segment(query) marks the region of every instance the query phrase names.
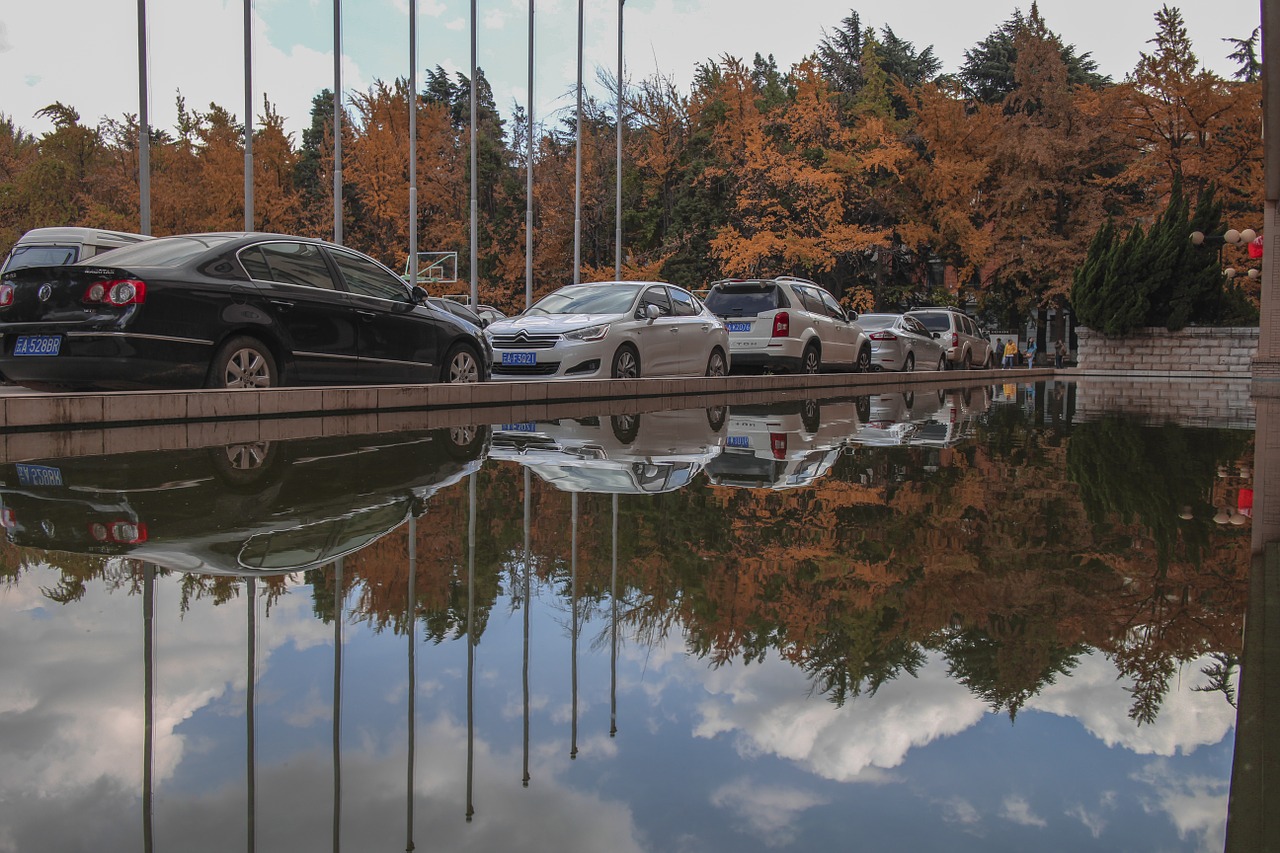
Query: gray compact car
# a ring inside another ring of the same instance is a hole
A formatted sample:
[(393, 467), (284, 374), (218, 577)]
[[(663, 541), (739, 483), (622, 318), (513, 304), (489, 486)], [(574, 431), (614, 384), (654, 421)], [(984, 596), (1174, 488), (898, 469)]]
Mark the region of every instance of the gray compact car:
[(917, 369), (930, 370), (945, 370), (947, 366), (946, 350), (940, 338), (940, 333), (932, 333), (922, 325), (920, 321), (909, 315), (891, 314), (865, 314), (860, 316), (859, 322), (867, 332), (871, 342), (873, 367), (878, 370), (911, 372)]

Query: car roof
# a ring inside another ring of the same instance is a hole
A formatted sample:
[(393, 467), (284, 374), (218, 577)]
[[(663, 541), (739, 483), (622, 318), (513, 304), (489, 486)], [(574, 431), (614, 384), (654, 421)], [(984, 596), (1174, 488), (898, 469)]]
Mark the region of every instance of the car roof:
[(149, 236), (140, 234), (87, 227), (73, 226), (57, 226), (32, 229), (23, 234), (13, 245), (35, 244), (61, 241), (93, 243), (99, 245), (117, 244), (122, 245), (153, 239)]

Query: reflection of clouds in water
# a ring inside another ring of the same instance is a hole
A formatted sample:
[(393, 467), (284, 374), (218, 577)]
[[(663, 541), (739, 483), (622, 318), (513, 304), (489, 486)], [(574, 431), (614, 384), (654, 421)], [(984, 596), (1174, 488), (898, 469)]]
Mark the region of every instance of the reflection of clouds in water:
[(1180, 677), (1176, 675), (1154, 723), (1137, 726), (1128, 714), (1133, 698), (1126, 688), (1132, 685), (1129, 679), (1118, 680), (1115, 666), (1100, 653), (1085, 655), (1069, 678), (1062, 678), (1028, 701), (1026, 707), (1075, 719), (1109, 747), (1118, 746), (1139, 754), (1171, 756), (1176, 753), (1189, 754), (1199, 747), (1218, 743), (1234, 728), (1236, 712), (1219, 692), (1194, 692), (1191, 687), (1207, 683), (1200, 669), (1213, 661), (1207, 657), (1184, 665)]
[(1134, 778), (1151, 786), (1153, 793), (1142, 801), (1147, 813), (1165, 813), (1183, 840), (1192, 837), (1198, 839), (1198, 849), (1205, 851), (1220, 851), (1224, 849), (1229, 785), (1229, 780), (1204, 777), (1179, 775), (1163, 759), (1148, 763)]
[(1047, 822), (1032, 811), (1030, 804), (1024, 797), (1012, 793), (1003, 800), (1000, 816), (1006, 820), (1024, 826), (1033, 826), (1043, 828), (1047, 826)]
[(1067, 816), (1076, 820), (1086, 827), (1094, 839), (1099, 839), (1106, 828), (1115, 811), (1116, 804), (1114, 792), (1104, 792), (1096, 805), (1086, 805), (1082, 803), (1074, 803), (1064, 812)]
[(714, 791), (710, 799), (712, 805), (730, 811), (743, 826), (740, 831), (758, 835), (771, 847), (784, 846), (794, 842), (797, 835), (796, 821), (810, 808), (829, 803), (826, 798), (810, 793), (756, 783), (744, 778), (727, 783)]
[(705, 677), (705, 687), (712, 695), (699, 704), (701, 719), (693, 733), (708, 738), (736, 731), (739, 751), (744, 754), (770, 753), (798, 762), (820, 776), (838, 781), (882, 781), (885, 775), (877, 771), (898, 767), (910, 749), (959, 732), (975, 724), (984, 715), (984, 704), (946, 674), (945, 664), (937, 658), (920, 669), (918, 678), (905, 678), (887, 685), (874, 696), (863, 695), (842, 708), (809, 693), (810, 683), (803, 672), (784, 662), (768, 660), (758, 665), (725, 667)]
[[(0, 764), (6, 769), (0, 783), (4, 811), (16, 799), (38, 794), (62, 793), (89, 783), (133, 789), (141, 786), (144, 731), (144, 625), (142, 596), (107, 590), (105, 581), (88, 582), (82, 600), (61, 606), (46, 598), (41, 588), (55, 588), (61, 574), (47, 565), (24, 570), (21, 580), (0, 590), (0, 670), (7, 674), (0, 682)], [(181, 722), (229, 691), (245, 689), (246, 599), (215, 607), (200, 604), (180, 613), (180, 576), (156, 578), (154, 775), (157, 784), (170, 777), (182, 759), (188, 741), (174, 731)], [(327, 628), (314, 618), (305, 595), (286, 595), (277, 600), (258, 635), (260, 671), (266, 671), (272, 650), (288, 643), (301, 648), (314, 645)]]
[[(519, 782), (520, 754), (493, 754), (482, 740), (475, 748), (475, 819), (466, 823), (466, 728), (442, 717), (419, 724), (413, 816), (415, 845), (420, 849), (460, 851), (565, 851), (569, 853), (638, 853), (642, 848), (631, 812), (625, 805), (565, 786), (550, 765), (533, 767), (533, 783), (526, 790)], [(53, 800), (27, 792), (15, 800), (13, 813), (6, 817), (0, 840), (18, 850), (59, 850), (90, 849), (103, 853), (141, 850), (141, 816), (137, 790), (106, 779), (77, 786)], [(287, 763), (258, 767), (255, 840), (261, 850), (320, 850), (333, 848), (333, 767), (330, 755), (320, 750), (294, 755)], [(342, 850), (405, 850), (408, 815), (405, 742), (393, 736), (385, 742), (342, 753), (340, 839)], [(168, 790), (156, 799), (154, 825), (157, 849), (179, 849), (187, 853), (215, 853), (243, 847), (248, 829), (244, 787), (234, 785), (195, 793)]]
[(981, 819), (979, 812), (969, 801), (960, 797), (954, 797), (939, 803), (943, 820), (949, 823), (959, 824), (966, 827), (972, 827), (977, 825)]

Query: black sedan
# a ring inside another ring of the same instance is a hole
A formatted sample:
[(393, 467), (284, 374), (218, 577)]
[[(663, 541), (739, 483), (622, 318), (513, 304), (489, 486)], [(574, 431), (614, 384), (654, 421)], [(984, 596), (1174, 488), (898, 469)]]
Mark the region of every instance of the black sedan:
[(488, 378), (493, 352), (477, 328), (430, 304), (426, 295), (368, 256), (321, 240), (283, 235), (222, 233), (166, 237), (115, 250), (75, 265), (15, 270), (0, 276), (0, 372), (16, 383), (37, 389), (260, 388), (287, 385), (381, 384), (482, 381)]

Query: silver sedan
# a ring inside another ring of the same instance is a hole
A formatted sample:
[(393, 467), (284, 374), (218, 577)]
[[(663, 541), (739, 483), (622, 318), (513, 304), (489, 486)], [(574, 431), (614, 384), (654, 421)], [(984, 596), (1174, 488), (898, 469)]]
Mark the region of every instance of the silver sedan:
[(946, 349), (936, 333), (931, 333), (915, 318), (899, 314), (864, 314), (859, 316), (858, 322), (868, 334), (872, 348), (872, 367), (878, 370), (912, 372), (918, 368), (924, 370), (946, 370)]
[(729, 368), (728, 332), (722, 321), (714, 315), (690, 291), (662, 282), (604, 282), (566, 286), (544, 297), (519, 316), (497, 321), (484, 330), (494, 350), (493, 380), (627, 378), (659, 376), (724, 376)]

